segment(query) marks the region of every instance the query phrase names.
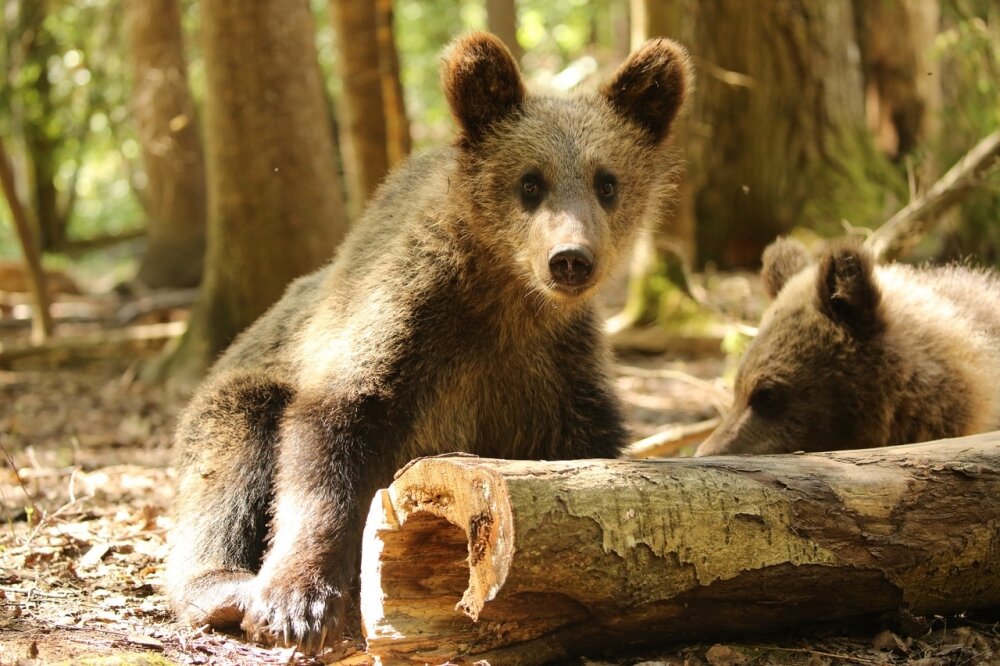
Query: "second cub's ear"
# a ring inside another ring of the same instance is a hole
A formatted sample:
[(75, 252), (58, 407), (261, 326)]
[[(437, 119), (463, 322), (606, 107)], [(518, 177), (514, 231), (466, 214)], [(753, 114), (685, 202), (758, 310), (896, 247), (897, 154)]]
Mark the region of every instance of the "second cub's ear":
[(603, 87), (602, 93), (619, 113), (637, 124), (647, 132), (652, 143), (658, 143), (666, 137), (671, 124), (682, 106), (690, 86), (688, 56), (685, 49), (672, 40), (661, 38), (649, 40), (622, 64), (610, 82)]
[(773, 300), (791, 277), (803, 270), (810, 262), (808, 252), (802, 243), (791, 238), (783, 237), (776, 240), (766, 247), (762, 256), (762, 263), (761, 278), (767, 295)]
[(451, 110), (460, 128), (459, 143), (474, 144), (480, 141), (490, 127), (518, 109), (525, 98), (525, 87), (516, 62), (507, 47), (496, 37), (486, 33), (476, 32), (458, 38), (446, 49), (442, 71), (442, 85)]
[(821, 258), (818, 273), (817, 293), (820, 309), (827, 317), (847, 330), (853, 337), (861, 339), (871, 337), (882, 329), (882, 318), (880, 312), (881, 293), (875, 281), (874, 261), (870, 253), (858, 247), (843, 246), (829, 251)]

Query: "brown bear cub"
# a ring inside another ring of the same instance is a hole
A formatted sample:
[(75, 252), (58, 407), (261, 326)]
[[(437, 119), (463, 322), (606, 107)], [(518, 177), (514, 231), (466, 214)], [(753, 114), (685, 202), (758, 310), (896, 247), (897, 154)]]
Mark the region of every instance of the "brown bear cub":
[(774, 301), (765, 312), (758, 334), (741, 361), (736, 376), (734, 405), (716, 431), (699, 448), (696, 455), (781, 453), (877, 447), (966, 435), (1000, 428), (1000, 276), (964, 266), (916, 268), (899, 264), (876, 266), (870, 254), (859, 247), (844, 245), (828, 250), (813, 264), (801, 243), (781, 238), (764, 251), (762, 276), (766, 291)]
[(686, 52), (669, 40), (652, 40), (632, 55), (598, 93), (561, 97), (528, 94), (510, 51), (491, 35), (474, 34), (455, 40), (444, 58), (442, 80), (459, 132), (452, 147), (409, 160), (389, 177), (330, 265), (291, 284), (284, 298), (233, 343), (185, 410), (178, 433), (179, 490), (167, 569), (168, 592), (177, 613), (192, 624), (241, 625), (252, 636), (314, 652), (337, 637), (356, 581), (363, 522), (374, 490), (390, 482), (394, 471), (414, 457), (460, 450), (491, 457), (561, 459), (615, 456), (627, 439), (622, 414), (609, 381), (606, 346), (592, 300), (607, 276), (627, 256), (643, 220), (672, 194), (673, 158), (665, 140), (688, 87)]

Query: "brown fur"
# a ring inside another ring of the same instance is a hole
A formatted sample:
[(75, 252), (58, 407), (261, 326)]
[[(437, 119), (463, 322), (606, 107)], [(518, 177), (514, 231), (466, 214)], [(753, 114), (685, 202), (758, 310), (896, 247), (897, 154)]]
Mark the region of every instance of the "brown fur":
[[(733, 453), (780, 453), (875, 447), (938, 439), (1000, 428), (1000, 279), (995, 274), (960, 266), (917, 268), (896, 264), (877, 267), (867, 252), (855, 246), (834, 246), (812, 265), (802, 245), (783, 239), (775, 250), (766, 254), (763, 275), (777, 290), (777, 297), (764, 315), (760, 330), (737, 370), (734, 406), (713, 435), (699, 447), (698, 455)], [(803, 266), (796, 274), (784, 269), (791, 265)]]
[[(336, 636), (357, 572), (361, 528), (373, 491), (389, 482), (393, 471), (413, 457), (454, 451), (501, 457), (550, 459), (615, 456), (626, 438), (621, 412), (608, 379), (606, 348), (591, 296), (627, 252), (644, 219), (671, 195), (672, 156), (663, 141), (670, 121), (653, 119), (657, 108), (672, 117), (683, 101), (685, 52), (666, 39), (650, 43), (623, 64), (607, 93), (563, 98), (527, 94), (512, 57), (494, 37), (478, 34), (458, 39), (448, 52), (443, 69), (444, 88), (460, 127), (455, 146), (412, 159), (389, 177), (331, 265), (292, 284), (284, 298), (237, 340), (217, 364), (183, 416), (178, 435), (180, 485), (166, 578), (173, 607), (189, 623), (241, 624), (249, 633), (313, 651)], [(595, 257), (587, 284), (561, 287), (550, 273), (550, 250), (565, 242), (587, 246)]]

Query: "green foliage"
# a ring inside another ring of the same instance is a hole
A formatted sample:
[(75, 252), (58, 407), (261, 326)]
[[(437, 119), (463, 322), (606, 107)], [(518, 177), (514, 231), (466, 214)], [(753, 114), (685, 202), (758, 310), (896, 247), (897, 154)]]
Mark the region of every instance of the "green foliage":
[[(948, 168), (981, 138), (1000, 127), (1000, 7), (992, 0), (952, 0), (941, 5), (945, 28), (935, 41), (933, 53), (941, 64), (943, 96), (941, 145), (938, 149), (942, 166)], [(973, 256), (1000, 266), (1000, 176), (994, 175), (991, 186), (969, 196), (961, 208), (959, 225), (950, 235), (948, 251), (959, 256)]]
[[(55, 0), (43, 3), (36, 0), (10, 0), (2, 17), (0, 36), (0, 64), (4, 65), (6, 79), (0, 89), (0, 106), (8, 111), (0, 114), (0, 131), (13, 139), (10, 146), (18, 173), (23, 200), (38, 215), (37, 188), (45, 179), (55, 188), (57, 213), (68, 221), (67, 237), (73, 239), (108, 233), (138, 224), (140, 208), (131, 193), (125, 154), (138, 154), (128, 128), (126, 61), (121, 47), (120, 0)], [(0, 225), (0, 257), (18, 254), (10, 224)], [(7, 213), (5, 206), (0, 215), (5, 222)]]

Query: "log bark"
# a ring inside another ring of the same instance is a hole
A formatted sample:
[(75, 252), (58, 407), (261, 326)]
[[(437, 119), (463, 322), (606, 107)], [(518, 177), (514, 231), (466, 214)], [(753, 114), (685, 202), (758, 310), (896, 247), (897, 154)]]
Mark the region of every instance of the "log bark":
[(392, 485), (375, 496), (366, 526), (361, 579), (363, 624), (370, 652), (385, 663), (454, 662), (531, 663), (660, 643), (769, 631), (801, 623), (837, 620), (904, 609), (914, 614), (949, 613), (1000, 605), (1000, 437), (999, 433), (899, 447), (802, 455), (684, 459), (653, 461), (599, 460), (552, 462), (501, 461), (463, 457), (423, 458), (399, 473)]

